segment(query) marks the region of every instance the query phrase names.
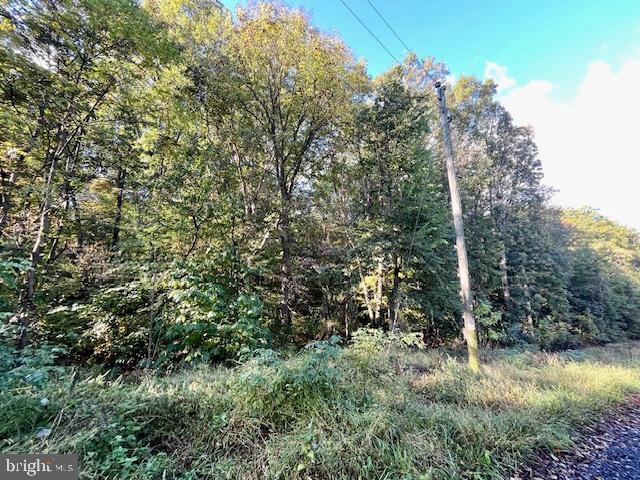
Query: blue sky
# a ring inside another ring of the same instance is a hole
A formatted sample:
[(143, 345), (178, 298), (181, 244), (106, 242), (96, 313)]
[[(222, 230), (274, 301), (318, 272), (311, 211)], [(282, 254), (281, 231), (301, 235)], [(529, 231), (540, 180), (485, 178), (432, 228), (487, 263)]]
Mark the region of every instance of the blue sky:
[[(520, 82), (544, 76), (551, 79), (560, 86), (553, 94), (559, 97), (570, 95), (583, 76), (586, 63), (597, 57), (618, 64), (634, 49), (640, 34), (636, 29), (640, 26), (640, 0), (438, 0), (371, 0), (404, 41), (421, 56), (433, 56), (446, 63), (454, 74), (473, 74), (482, 76), (487, 61), (509, 66), (510, 75)], [(325, 31), (338, 32), (358, 57), (365, 58), (371, 74), (378, 74), (393, 64), (393, 59), (387, 54), (338, 0), (304, 0), (288, 2), (292, 5), (301, 6), (311, 14), (313, 22)], [(404, 48), (386, 27), (366, 0), (346, 0), (348, 4), (399, 59), (405, 54)], [(238, 2), (231, 0), (225, 0), (226, 6), (233, 7)]]
[[(636, 143), (640, 129), (640, 0), (371, 0), (408, 46), (420, 56), (433, 56), (439, 61), (444, 61), (453, 75), (472, 74), (484, 79), (488, 63), (494, 64), (492, 77), (503, 87), (499, 90), (500, 98), (519, 124), (530, 125), (534, 128), (547, 183), (557, 189), (554, 202), (561, 205), (576, 206), (588, 205), (621, 222), (640, 230), (640, 195), (636, 184), (640, 176), (640, 150)], [(289, 5), (303, 7), (311, 16), (312, 22), (323, 30), (339, 34), (359, 58), (364, 58), (372, 75), (380, 73), (395, 63), (339, 0), (289, 0)], [(407, 52), (387, 28), (366, 0), (345, 0), (354, 11), (399, 59)], [(223, 0), (232, 9), (237, 1)]]

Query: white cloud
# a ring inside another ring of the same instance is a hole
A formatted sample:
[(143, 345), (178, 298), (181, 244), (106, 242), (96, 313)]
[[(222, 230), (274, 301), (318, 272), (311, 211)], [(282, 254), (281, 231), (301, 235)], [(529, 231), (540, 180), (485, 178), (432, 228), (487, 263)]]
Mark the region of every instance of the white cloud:
[(574, 97), (564, 102), (555, 101), (550, 95), (555, 85), (543, 80), (534, 80), (522, 86), (517, 86), (501, 97), (501, 101), (509, 110), (518, 124), (530, 125), (534, 128), (545, 173), (545, 182), (559, 190), (554, 199), (557, 204), (572, 206), (588, 205), (597, 208), (605, 215), (640, 230), (640, 59), (629, 59), (617, 72), (606, 62), (598, 61), (591, 63)]
[(497, 91), (501, 92), (510, 88), (516, 85), (516, 80), (508, 76), (507, 71), (507, 67), (491, 62), (487, 62), (485, 66), (484, 75), (485, 79), (492, 79), (496, 84)]

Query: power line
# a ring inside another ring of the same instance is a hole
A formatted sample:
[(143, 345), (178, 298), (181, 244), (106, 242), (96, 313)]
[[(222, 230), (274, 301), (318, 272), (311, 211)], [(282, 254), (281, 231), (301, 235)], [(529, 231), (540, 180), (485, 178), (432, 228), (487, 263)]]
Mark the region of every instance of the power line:
[(393, 54), (384, 44), (369, 28), (358, 16), (349, 6), (344, 0), (340, 0), (341, 2), (366, 30), (395, 61), (397, 63), (401, 65), (401, 63)]
[[(413, 254), (414, 246), (418, 230), (418, 226), (425, 199), (425, 195), (421, 195), (418, 204), (418, 209), (413, 229), (411, 236), (411, 240), (407, 257), (408, 261), (410, 261)], [(404, 47), (408, 53), (414, 53), (412, 49), (406, 44), (381, 13), (370, 0), (366, 0), (369, 4), (397, 39)], [(397, 293), (400, 297), (397, 302), (397, 310), (395, 313), (396, 317), (393, 321), (392, 330), (396, 330), (399, 312), (406, 300), (406, 295), (401, 292)], [(411, 185), (411, 190), (410, 197), (413, 192), (416, 185), (415, 183)], [(419, 65), (422, 65), (422, 61), (418, 58)]]
[(382, 20), (389, 29), (400, 42), (409, 53), (413, 53), (413, 50), (407, 46), (407, 45), (396, 32), (387, 21), (383, 15), (381, 13), (370, 0), (366, 0), (369, 4), (374, 10)]

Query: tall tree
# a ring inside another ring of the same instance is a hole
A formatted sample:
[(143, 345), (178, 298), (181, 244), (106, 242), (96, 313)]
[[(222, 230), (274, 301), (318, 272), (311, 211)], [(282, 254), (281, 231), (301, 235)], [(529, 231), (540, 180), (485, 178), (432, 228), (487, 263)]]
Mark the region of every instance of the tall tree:
[(295, 241), (292, 224), (295, 197), (302, 178), (308, 179), (316, 162), (326, 157), (331, 148), (336, 131), (350, 110), (350, 103), (359, 90), (364, 77), (362, 67), (355, 63), (342, 42), (313, 28), (304, 14), (274, 3), (266, 3), (247, 9), (240, 9), (228, 44), (228, 60), (234, 71), (233, 78), (239, 107), (262, 143), (276, 181), (279, 197), (279, 224), (281, 253), (280, 272), (281, 295), (280, 312), (281, 324), (287, 328), (291, 326), (294, 289), (293, 252)]
[[(357, 167), (354, 179), (360, 187), (354, 199), (352, 237), (358, 240), (353, 252), (356, 256), (356, 271), (360, 279), (360, 293), (372, 325), (384, 326), (394, 331), (402, 323), (401, 312), (406, 303), (415, 303), (415, 298), (408, 298), (408, 293), (415, 293), (417, 278), (431, 281), (430, 289), (437, 291), (436, 279), (418, 267), (424, 261), (433, 262), (434, 257), (448, 257), (447, 252), (440, 250), (447, 241), (446, 221), (443, 217), (445, 202), (437, 184), (438, 170), (426, 147), (430, 110), (427, 97), (411, 92), (406, 85), (402, 67), (396, 67), (375, 79), (368, 101), (359, 108), (354, 135), (356, 142)], [(442, 272), (444, 278), (450, 273)]]

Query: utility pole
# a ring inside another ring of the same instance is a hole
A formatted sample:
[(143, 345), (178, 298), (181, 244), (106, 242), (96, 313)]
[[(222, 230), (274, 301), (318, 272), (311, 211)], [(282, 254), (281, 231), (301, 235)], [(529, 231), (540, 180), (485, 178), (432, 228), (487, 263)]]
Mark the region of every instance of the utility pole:
[(435, 85), (438, 101), (441, 127), (443, 136), (448, 180), (455, 233), (461, 296), (463, 313), (464, 327), (463, 333), (467, 344), (469, 367), (474, 371), (479, 371), (478, 338), (472, 308), (472, 297), (464, 233), (461, 200), (458, 188), (452, 145), (449, 127), (449, 115), (446, 104), (445, 93), (446, 86), (436, 81)]

